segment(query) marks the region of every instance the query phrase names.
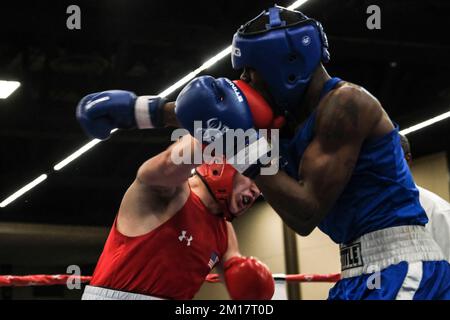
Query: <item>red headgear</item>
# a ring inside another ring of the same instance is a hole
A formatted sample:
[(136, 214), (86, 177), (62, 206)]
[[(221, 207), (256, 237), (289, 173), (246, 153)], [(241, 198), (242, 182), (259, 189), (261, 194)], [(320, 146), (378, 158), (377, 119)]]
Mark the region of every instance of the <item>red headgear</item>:
[(209, 191), (220, 205), (224, 216), (226, 220), (231, 221), (235, 218), (235, 215), (230, 212), (228, 204), (232, 194), (233, 186), (233, 179), (237, 171), (230, 165), (225, 163), (220, 164), (216, 163), (208, 164), (205, 163), (195, 169), (197, 173), (207, 187)]

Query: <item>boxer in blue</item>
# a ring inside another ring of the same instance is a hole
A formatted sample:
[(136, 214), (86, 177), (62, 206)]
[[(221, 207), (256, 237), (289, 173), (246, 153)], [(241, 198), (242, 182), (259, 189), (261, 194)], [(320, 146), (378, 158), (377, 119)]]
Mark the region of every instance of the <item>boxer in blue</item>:
[[(280, 171), (274, 175), (261, 175), (261, 164), (257, 161), (247, 166), (235, 166), (240, 172), (254, 179), (265, 198), (285, 222), (300, 235), (307, 236), (317, 227), (341, 246), (342, 279), (330, 290), (329, 299), (450, 299), (450, 265), (443, 257), (441, 250), (423, 226), (429, 221), (419, 201), (419, 194), (402, 152), (397, 126), (389, 117), (376, 98), (360, 86), (329, 76), (323, 65), (330, 58), (326, 36), (320, 24), (299, 12), (275, 6), (264, 12), (241, 27), (233, 37), (232, 64), (235, 69), (244, 69), (241, 78), (260, 93), (272, 107), (275, 114), (286, 116), (289, 126), (297, 129), (290, 140), (281, 143)], [(252, 120), (244, 117), (242, 110), (247, 103), (234, 97), (235, 89), (230, 81), (204, 76), (192, 81), (177, 97), (175, 112), (182, 126), (192, 131), (192, 120), (201, 120), (206, 124), (210, 118), (218, 118), (226, 128), (246, 130), (252, 128)]]

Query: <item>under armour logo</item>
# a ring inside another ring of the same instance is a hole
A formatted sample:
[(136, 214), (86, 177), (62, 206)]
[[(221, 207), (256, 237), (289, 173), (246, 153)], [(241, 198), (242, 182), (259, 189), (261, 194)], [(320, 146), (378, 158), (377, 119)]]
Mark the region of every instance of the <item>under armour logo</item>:
[(183, 230), (181, 233), (181, 234), (178, 238), (181, 243), (184, 240), (188, 241), (187, 242), (187, 246), (190, 246), (192, 239), (193, 241), (193, 237), (192, 235), (188, 237), (185, 235), (187, 235), (187, 231)]

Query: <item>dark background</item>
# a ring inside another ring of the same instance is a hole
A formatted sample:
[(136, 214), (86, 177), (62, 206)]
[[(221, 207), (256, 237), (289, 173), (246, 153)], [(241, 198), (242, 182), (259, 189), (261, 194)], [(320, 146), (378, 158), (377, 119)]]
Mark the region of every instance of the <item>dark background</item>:
[[(137, 168), (142, 162), (168, 146), (170, 130), (155, 130), (119, 132), (59, 172), (52, 169), (55, 164), (89, 141), (80, 128), (75, 118), (75, 108), (80, 98), (88, 93), (109, 89), (134, 90), (138, 95), (159, 93), (181, 77), (199, 66), (210, 57), (230, 44), (234, 31), (242, 24), (274, 3), (270, 1), (217, 0), (211, 1), (42, 1), (0, 1), (0, 79), (17, 80), (23, 84), (10, 98), (0, 101), (0, 201), (42, 173), (49, 173), (47, 181), (0, 211), (0, 221), (33, 222), (57, 224), (110, 226), (123, 194), (134, 178)], [(331, 62), (326, 66), (331, 75), (362, 85), (379, 99), (393, 120), (404, 128), (447, 111), (450, 106), (450, 51), (449, 20), (450, 2), (445, 0), (397, 0), (375, 1), (353, 0), (311, 0), (301, 7), (306, 14), (322, 22), (330, 42)], [(449, 149), (450, 126), (447, 120), (409, 136), (415, 157)], [(66, 7), (72, 3), (81, 7), (81, 30), (67, 30), (66, 25)], [(367, 30), (367, 6), (377, 4), (381, 9), (381, 30)], [(206, 72), (215, 76), (238, 77), (239, 73), (231, 68), (230, 59), (226, 58)], [(279, 5), (288, 6), (293, 1), (277, 1)]]
[[(68, 265), (77, 263), (86, 275), (91, 274), (124, 192), (133, 179), (140, 164), (166, 147), (169, 142), (169, 129), (119, 132), (59, 172), (52, 171), (53, 166), (89, 141), (80, 128), (75, 118), (75, 108), (80, 98), (89, 93), (109, 89), (131, 90), (138, 94), (157, 94), (230, 44), (234, 32), (242, 24), (274, 3), (266, 0), (150, 1), (103, 0), (99, 1), (24, 1), (0, 1), (0, 79), (21, 81), (21, 87), (6, 100), (0, 100), (0, 201), (41, 174), (48, 173), (49, 179), (5, 208), (0, 208), (0, 274), (65, 273)], [(323, 23), (330, 42), (331, 62), (326, 66), (330, 74), (363, 86), (379, 99), (393, 120), (404, 128), (450, 110), (450, 82), (447, 77), (450, 70), (449, 0), (395, 0), (375, 1), (353, 0), (310, 0), (300, 10)], [(409, 135), (415, 157), (450, 149), (450, 119)], [(79, 298), (81, 290), (70, 291), (61, 286), (50, 287), (0, 288), (0, 298)], [(81, 7), (81, 30), (67, 30), (66, 25), (66, 8), (73, 3)], [(381, 7), (381, 30), (367, 30), (367, 7), (373, 3)], [(226, 58), (205, 73), (215, 76), (238, 77), (239, 73), (231, 68), (230, 59)], [(276, 2), (287, 7), (292, 0)]]

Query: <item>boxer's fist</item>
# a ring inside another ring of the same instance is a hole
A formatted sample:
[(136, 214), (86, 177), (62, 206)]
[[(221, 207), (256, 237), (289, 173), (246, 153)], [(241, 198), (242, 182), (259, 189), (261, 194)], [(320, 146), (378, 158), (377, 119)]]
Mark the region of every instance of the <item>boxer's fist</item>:
[(230, 296), (233, 300), (270, 300), (274, 294), (275, 284), (271, 272), (267, 266), (253, 257), (232, 257), (224, 263), (224, 276), (227, 289)]
[[(225, 78), (216, 79), (210, 76), (202, 76), (191, 81), (181, 92), (176, 101), (175, 113), (180, 124), (197, 138), (201, 129), (201, 142), (208, 144), (222, 137), (223, 150), (232, 154), (226, 154), (226, 161), (240, 173), (252, 178), (258, 175), (262, 166), (261, 159), (266, 159), (271, 147), (266, 138), (254, 129), (254, 124), (251, 110), (243, 91), (233, 82)], [(227, 133), (230, 129), (240, 129), (244, 131), (247, 139), (241, 136), (241, 141), (246, 141), (246, 144), (233, 144), (235, 139), (231, 139), (230, 144), (226, 141)], [(201, 121), (201, 127), (196, 127), (195, 121)]]
[(94, 138), (105, 139), (109, 137), (111, 130), (116, 128), (127, 129), (134, 128), (136, 125), (134, 114), (134, 106), (137, 98), (135, 94), (131, 92), (119, 90), (106, 91), (90, 94), (84, 97), (78, 104), (76, 114), (78, 121), (87, 134)]
[(85, 132), (92, 137), (100, 139), (105, 139), (109, 137), (111, 130), (116, 128), (123, 129), (132, 129), (136, 127), (142, 129), (147, 128), (162, 127), (162, 109), (166, 100), (157, 96), (142, 96), (138, 97), (132, 92), (120, 90), (111, 90), (87, 95), (78, 103), (76, 114), (77, 118)]
[(229, 129), (243, 129), (244, 131), (253, 127), (252, 115), (249, 108), (246, 100), (239, 88), (227, 78), (220, 78), (216, 79), (210, 76), (201, 76), (191, 81), (180, 93), (176, 100), (175, 113), (180, 124), (194, 136), (196, 134), (194, 126), (194, 121), (202, 121), (201, 125), (203, 142), (210, 143), (224, 134)]

